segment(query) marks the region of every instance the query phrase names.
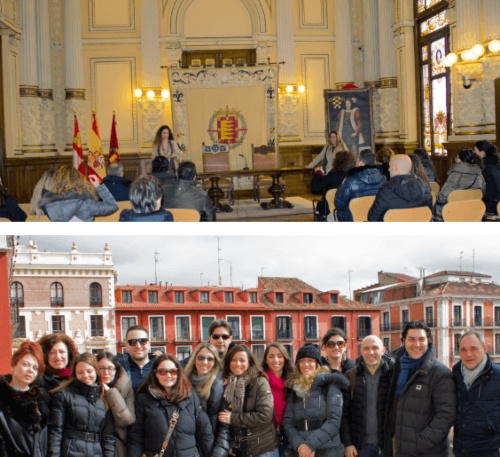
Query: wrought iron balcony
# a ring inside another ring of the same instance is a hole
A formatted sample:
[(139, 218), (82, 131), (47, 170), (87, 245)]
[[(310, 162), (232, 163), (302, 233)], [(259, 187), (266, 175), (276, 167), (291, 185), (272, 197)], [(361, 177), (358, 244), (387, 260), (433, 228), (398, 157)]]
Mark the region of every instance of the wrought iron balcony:
[(90, 298), (90, 306), (93, 307), (102, 307), (102, 297), (97, 297), (99, 298)]
[(51, 306), (54, 307), (60, 307), (64, 306), (64, 299), (61, 297), (51, 297)]

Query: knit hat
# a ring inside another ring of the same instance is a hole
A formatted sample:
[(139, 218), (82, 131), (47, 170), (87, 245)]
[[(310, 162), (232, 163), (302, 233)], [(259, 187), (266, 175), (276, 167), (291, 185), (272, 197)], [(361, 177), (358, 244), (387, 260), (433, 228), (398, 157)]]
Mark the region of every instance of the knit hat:
[(318, 363), (320, 366), (321, 364), (320, 350), (314, 345), (311, 343), (307, 343), (301, 347), (298, 351), (296, 355), (296, 361), (297, 361), (303, 358), (311, 358), (315, 359)]

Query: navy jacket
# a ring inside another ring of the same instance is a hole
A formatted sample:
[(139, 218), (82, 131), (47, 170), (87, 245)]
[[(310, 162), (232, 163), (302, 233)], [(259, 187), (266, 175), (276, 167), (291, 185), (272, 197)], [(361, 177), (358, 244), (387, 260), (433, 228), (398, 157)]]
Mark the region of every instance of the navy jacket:
[(374, 202), (368, 213), (368, 221), (372, 222), (383, 221), (385, 213), (391, 209), (413, 208), (426, 206), (432, 209), (432, 195), (429, 186), (418, 177), (412, 174), (396, 175), (381, 186)]
[(500, 447), (500, 366), (491, 362), (491, 358), (487, 355), (488, 360), (485, 369), (468, 390), (465, 386), (461, 369), (462, 361), (453, 366), (453, 373), (457, 387), (457, 416), (454, 431), (454, 451), (456, 455), (482, 454), (488, 451), (497, 451)]
[(153, 362), (153, 361), (156, 356), (151, 353), (148, 355), (149, 359), (148, 363), (141, 368), (135, 362), (131, 360), (129, 354), (117, 354), (117, 359), (118, 363), (122, 366), (127, 373), (131, 381), (134, 392), (136, 392), (140, 385), (150, 372)]
[(120, 214), (119, 222), (173, 222), (173, 215), (169, 212), (162, 209), (153, 212), (147, 213), (136, 213), (132, 210), (124, 209)]
[(188, 208), (197, 210), (200, 213), (201, 221), (207, 222), (211, 222), (215, 220), (215, 208), (207, 192), (197, 187), (195, 181), (180, 180), (172, 178), (169, 182), (162, 185), (163, 193), (163, 208)]
[(117, 201), (129, 201), (129, 192), (131, 181), (125, 177), (113, 176), (105, 176), (102, 182), (108, 189), (115, 199)]
[(484, 167), (482, 172), (486, 183), (486, 191), (483, 199), (485, 203), (487, 212), (496, 214), (496, 209), (497, 205), (500, 200), (500, 164), (495, 162), (495, 158), (487, 157), (483, 157), (483, 163)]
[(336, 193), (334, 202), (337, 213), (338, 220), (345, 222), (352, 222), (353, 218), (349, 208), (349, 204), (351, 200), (360, 197), (376, 195), (381, 185), (387, 181), (379, 166), (370, 166), (366, 165), (364, 166), (356, 167), (350, 170), (345, 180), (339, 187)]
[(5, 204), (0, 207), (0, 217), (9, 219), (13, 222), (24, 222), (27, 217), (26, 213), (21, 209), (12, 196), (8, 195), (5, 199)]

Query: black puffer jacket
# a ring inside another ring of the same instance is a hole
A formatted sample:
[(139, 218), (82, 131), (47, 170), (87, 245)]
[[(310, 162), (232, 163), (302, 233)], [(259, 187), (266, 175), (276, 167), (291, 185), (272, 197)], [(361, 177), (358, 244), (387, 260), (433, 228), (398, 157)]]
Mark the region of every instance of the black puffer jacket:
[[(351, 374), (351, 369), (346, 373), (346, 377), (351, 381), (351, 377), (355, 381), (353, 390), (352, 384), (344, 399), (345, 400), (343, 412), (341, 431), (341, 439), (344, 446), (354, 445), (358, 451), (362, 448), (363, 442), (363, 435), (366, 427), (366, 413), (367, 409), (366, 388), (366, 379), (365, 377), (366, 365), (361, 355), (356, 362), (356, 367), (353, 368), (355, 375)], [(384, 430), (387, 398), (389, 390), (394, 362), (389, 356), (384, 354), (381, 361), (379, 382), (378, 386), (377, 407), (378, 440), (379, 446), (383, 451), (384, 441)]]
[(89, 386), (76, 379), (72, 384), (54, 393), (50, 405), (49, 457), (115, 457), (115, 443), (114, 428), (111, 413), (106, 411), (104, 402), (100, 399), (101, 385), (96, 384)]
[(58, 387), (61, 382), (65, 380), (62, 378), (58, 377), (53, 374), (47, 372), (42, 376), (38, 378), (37, 377), (37, 382), (38, 386), (46, 391), (51, 395), (50, 391), (55, 388)]
[[(342, 363), (341, 368), (341, 372), (344, 374), (349, 370), (355, 367), (355, 361), (349, 358), (345, 358)], [(323, 366), (327, 366), (332, 372), (336, 372), (339, 370), (332, 369), (326, 357), (322, 356), (321, 357), (321, 363)]]
[(425, 183), (418, 177), (412, 174), (396, 175), (381, 186), (374, 202), (368, 213), (368, 221), (372, 222), (383, 221), (385, 213), (391, 209), (413, 208), (417, 207), (426, 206), (432, 209), (432, 196), (429, 185)]
[(159, 453), (168, 429), (169, 423), (176, 406), (179, 408), (179, 417), (164, 455), (166, 457), (195, 457), (199, 451), (202, 457), (209, 457), (213, 444), (214, 439), (209, 419), (202, 406), (198, 396), (194, 393), (187, 398), (174, 405), (161, 393), (151, 388), (146, 392), (141, 392), (136, 395), (135, 409), (136, 415), (136, 422), (129, 428), (127, 440), (127, 457), (140, 457), (144, 451), (148, 455), (153, 455)]
[(486, 183), (486, 191), (483, 199), (485, 203), (487, 212), (496, 214), (497, 210), (496, 209), (497, 205), (500, 200), (500, 164), (495, 157), (489, 157), (487, 156), (483, 158), (483, 163), (484, 167), (482, 172)]
[(434, 346), (430, 342), (428, 351), (420, 369), (411, 374), (398, 400), (395, 395), (399, 370), (399, 359), (405, 352), (405, 348), (401, 347), (394, 352), (396, 361), (387, 403), (386, 431), (385, 436), (385, 457), (393, 457), (392, 437), (395, 436), (395, 457), (415, 457), (419, 456), (434, 457), (448, 457), (448, 435), (456, 417), (456, 400), (455, 385), (451, 371), (443, 364), (437, 360)]
[(47, 426), (49, 396), (35, 384), (31, 385), (28, 391), (24, 392), (10, 388), (11, 375), (0, 376), (0, 457), (46, 457), (48, 438)]
[[(293, 391), (288, 397), (282, 425), (291, 450), (295, 453), (301, 444), (305, 444), (313, 451), (318, 450), (339, 449), (342, 445), (339, 434), (341, 422), (343, 402), (343, 391), (347, 390), (349, 383), (346, 377), (338, 372), (330, 373), (324, 371), (317, 374), (310, 389), (308, 398), (302, 399)], [(319, 428), (304, 430), (305, 426), (301, 426), (304, 420), (317, 425), (322, 424)]]
[(488, 355), (488, 359), (485, 369), (473, 383), (470, 389), (466, 389), (461, 371), (461, 361), (453, 367), (453, 372), (457, 384), (458, 404), (458, 412), (454, 430), (454, 451), (460, 453), (457, 455), (475, 455), (499, 450), (500, 446), (500, 366), (492, 362)]

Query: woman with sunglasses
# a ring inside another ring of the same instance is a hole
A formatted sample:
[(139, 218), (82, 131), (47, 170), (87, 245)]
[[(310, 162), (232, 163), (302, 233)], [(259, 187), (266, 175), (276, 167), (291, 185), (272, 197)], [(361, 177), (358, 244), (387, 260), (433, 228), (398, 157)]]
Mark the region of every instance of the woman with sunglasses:
[(232, 454), (241, 457), (255, 456), (278, 457), (279, 453), (278, 444), (278, 437), (276, 427), (272, 421), (274, 408), (273, 397), (267, 376), (257, 363), (253, 354), (247, 346), (239, 344), (232, 347), (226, 355), (223, 372), (225, 380), (224, 403), (224, 410), (218, 414), (219, 422), (231, 426), (232, 444)]
[[(185, 374), (178, 360), (170, 354), (163, 354), (155, 358), (152, 368), (148, 375), (137, 391), (135, 405), (136, 421), (129, 429), (127, 440), (127, 457), (151, 457), (159, 454), (164, 449), (164, 457), (178, 456), (187, 457), (210, 457), (214, 439), (210, 422), (198, 396), (191, 388), (191, 384)], [(165, 450), (164, 443), (169, 427), (172, 431)], [(173, 420), (178, 413), (178, 418), (172, 430)]]
[(332, 371), (336, 370), (341, 372), (344, 374), (350, 369), (355, 367), (355, 361), (347, 357), (347, 338), (345, 332), (339, 328), (334, 328), (329, 329), (322, 338), (322, 349), (326, 352), (326, 357), (321, 357), (321, 364), (329, 367)]
[(349, 383), (346, 377), (338, 372), (330, 372), (329, 368), (321, 365), (320, 352), (318, 348), (311, 343), (307, 343), (298, 350), (296, 357), (295, 372), (292, 384), (292, 391), (288, 398), (283, 420), (283, 426), (289, 445), (289, 449), (293, 455), (300, 457), (344, 457), (344, 447), (340, 440), (339, 432), (342, 415), (343, 395), (342, 390), (347, 390)]
[(115, 457), (115, 432), (111, 415), (105, 398), (98, 365), (94, 354), (86, 352), (75, 357), (70, 376), (54, 390), (50, 406), (49, 435), (49, 448), (48, 457), (81, 457), (85, 456), (98, 457)]
[(105, 398), (109, 406), (114, 422), (116, 437), (116, 446), (115, 457), (126, 457), (126, 446), (127, 428), (135, 422), (134, 394), (131, 381), (126, 372), (117, 361), (115, 356), (109, 352), (102, 352), (96, 356), (104, 390)]

